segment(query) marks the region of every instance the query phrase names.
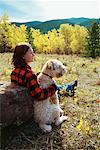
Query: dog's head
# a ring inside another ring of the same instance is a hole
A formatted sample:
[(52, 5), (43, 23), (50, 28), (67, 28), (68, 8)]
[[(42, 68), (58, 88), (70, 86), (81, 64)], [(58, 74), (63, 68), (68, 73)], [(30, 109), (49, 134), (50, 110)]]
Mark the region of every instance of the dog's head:
[(62, 76), (63, 76), (66, 71), (66, 69), (64, 65), (63, 65), (61, 61), (55, 59), (53, 60), (54, 59), (47, 61), (42, 70), (42, 72), (44, 72), (48, 73), (53, 77), (57, 77), (58, 78)]

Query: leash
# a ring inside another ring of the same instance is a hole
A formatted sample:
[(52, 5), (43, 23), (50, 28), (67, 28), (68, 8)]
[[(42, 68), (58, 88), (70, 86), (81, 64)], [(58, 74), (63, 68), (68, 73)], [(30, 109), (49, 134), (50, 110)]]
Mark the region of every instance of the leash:
[(43, 72), (41, 73), (51, 78), (52, 80), (53, 77)]

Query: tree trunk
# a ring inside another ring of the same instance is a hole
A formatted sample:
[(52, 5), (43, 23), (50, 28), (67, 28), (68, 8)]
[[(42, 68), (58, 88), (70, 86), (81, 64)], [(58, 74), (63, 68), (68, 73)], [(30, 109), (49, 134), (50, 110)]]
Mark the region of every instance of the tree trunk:
[(19, 123), (19, 124), (24, 122), (28, 120), (33, 117), (33, 104), (32, 97), (30, 97), (28, 92), (27, 88), (19, 86), (12, 84), (9, 82), (0, 82), (0, 111), (1, 109), (0, 114), (0, 126), (4, 126), (2, 127), (9, 125), (13, 123)]

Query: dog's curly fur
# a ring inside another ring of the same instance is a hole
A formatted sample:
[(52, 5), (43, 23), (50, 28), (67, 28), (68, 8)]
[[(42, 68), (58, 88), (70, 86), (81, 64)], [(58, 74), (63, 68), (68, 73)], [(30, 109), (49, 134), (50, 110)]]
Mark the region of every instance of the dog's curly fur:
[[(39, 126), (44, 132), (48, 132), (52, 131), (52, 128), (51, 123), (55, 123), (55, 125), (57, 125), (61, 124), (65, 119), (66, 121), (67, 117), (62, 115), (60, 118), (60, 112), (62, 112), (61, 108), (60, 108), (57, 92), (55, 92), (55, 94), (51, 97), (45, 100), (41, 101), (34, 101), (34, 117), (35, 121), (39, 124)], [(65, 67), (60, 61), (56, 60), (50, 60), (48, 61), (47, 61), (43, 67), (41, 72), (38, 76), (38, 81), (40, 84), (41, 88), (46, 88), (52, 84), (56, 82), (55, 81), (53, 78), (54, 77), (58, 78), (62, 76), (63, 76), (66, 71)], [(55, 99), (57, 102), (57, 104), (51, 103), (52, 99)]]

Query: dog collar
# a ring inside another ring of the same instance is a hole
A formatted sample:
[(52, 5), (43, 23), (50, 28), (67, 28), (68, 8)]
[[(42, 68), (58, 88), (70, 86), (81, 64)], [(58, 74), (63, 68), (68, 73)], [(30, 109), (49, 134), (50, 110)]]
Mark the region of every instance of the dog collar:
[(43, 72), (41, 73), (51, 78), (52, 80), (52, 76), (49, 75)]

